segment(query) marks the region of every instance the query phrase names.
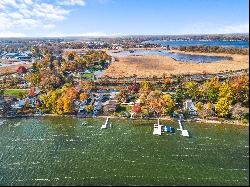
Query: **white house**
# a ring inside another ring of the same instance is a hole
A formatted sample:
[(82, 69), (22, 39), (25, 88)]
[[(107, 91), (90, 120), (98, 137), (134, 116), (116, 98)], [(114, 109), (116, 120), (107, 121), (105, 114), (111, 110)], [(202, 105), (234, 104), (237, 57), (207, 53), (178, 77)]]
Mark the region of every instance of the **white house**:
[(189, 99), (190, 100), (187, 100), (183, 103), (185, 111), (186, 110), (188, 110), (191, 115), (197, 115), (196, 107), (195, 106), (195, 102), (193, 102), (193, 101)]

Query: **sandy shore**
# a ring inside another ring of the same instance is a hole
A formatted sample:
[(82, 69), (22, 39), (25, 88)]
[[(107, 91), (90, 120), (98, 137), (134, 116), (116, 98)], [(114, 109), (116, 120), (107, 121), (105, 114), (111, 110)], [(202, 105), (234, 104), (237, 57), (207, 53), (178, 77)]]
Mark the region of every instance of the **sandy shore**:
[(230, 54), (216, 53), (212, 53), (184, 52), (175, 50), (171, 52), (177, 52), (181, 53), (201, 55), (214, 56), (232, 57), (232, 60), (227, 60), (210, 63), (197, 63), (176, 61), (170, 57), (157, 55), (155, 56), (137, 56), (117, 57), (115, 62), (111, 64), (104, 74), (101, 76), (103, 77), (107, 76), (116, 78), (121, 77), (129, 77), (135, 74), (139, 77), (150, 77), (154, 76), (161, 77), (164, 73), (168, 75), (173, 74), (171, 75), (188, 74), (202, 74), (206, 73), (213, 74), (232, 70), (232, 71), (244, 69), (249, 69), (249, 56), (247, 55)]

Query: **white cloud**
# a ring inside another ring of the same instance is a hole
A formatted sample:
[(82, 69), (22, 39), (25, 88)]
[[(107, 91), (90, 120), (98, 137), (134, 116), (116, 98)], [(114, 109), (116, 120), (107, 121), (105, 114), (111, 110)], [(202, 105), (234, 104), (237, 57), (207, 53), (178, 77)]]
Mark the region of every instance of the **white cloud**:
[(23, 27), (27, 29), (27, 30), (40, 26), (41, 24), (39, 20), (32, 19), (28, 18), (30, 19), (22, 19), (16, 20), (12, 23), (15, 25)]
[(29, 18), (24, 18), (22, 14), (16, 13), (0, 13), (0, 32), (14, 32), (11, 30), (16, 30), (19, 28), (21, 28), (29, 30), (38, 26), (42, 24), (41, 23), (40, 20)]
[(23, 2), (29, 5), (31, 5), (33, 3), (32, 0), (23, 0)]
[[(55, 23), (62, 20), (66, 19), (72, 10), (55, 1), (52, 4), (52, 1), (47, 1), (45, 2), (41, 0), (0, 0), (0, 33), (8, 34), (8, 36), (16, 34), (16, 30), (30, 30), (36, 28), (46, 29), (50, 29), (55, 28)], [(59, 0), (63, 3), (66, 3), (68, 5), (85, 5), (85, 0)], [(17, 33), (18, 36), (21, 36), (20, 33)]]
[(0, 13), (0, 32), (6, 30), (10, 29), (10, 28), (12, 25), (10, 18), (7, 17), (5, 13)]
[(86, 4), (85, 0), (58, 0), (58, 3), (61, 5), (77, 5), (84, 6)]
[(219, 28), (219, 32), (222, 33), (249, 33), (249, 24), (245, 23), (247, 24), (232, 25), (225, 26), (221, 28)]
[(57, 27), (53, 24), (47, 24), (43, 26), (45, 29), (51, 29)]
[(1, 0), (0, 3), (0, 7), (4, 9), (5, 8), (9, 6), (16, 8), (18, 8), (18, 2), (17, 4), (16, 0)]
[(22, 14), (15, 12), (11, 13), (10, 13), (7, 15), (14, 19), (23, 19), (24, 16)]
[(65, 19), (65, 16), (69, 14), (69, 11), (58, 6), (55, 6), (51, 4), (45, 3), (41, 3), (43, 4), (35, 4), (34, 8), (32, 12), (33, 12), (34, 16), (39, 17), (41, 17), (47, 19), (57, 20), (61, 20)]

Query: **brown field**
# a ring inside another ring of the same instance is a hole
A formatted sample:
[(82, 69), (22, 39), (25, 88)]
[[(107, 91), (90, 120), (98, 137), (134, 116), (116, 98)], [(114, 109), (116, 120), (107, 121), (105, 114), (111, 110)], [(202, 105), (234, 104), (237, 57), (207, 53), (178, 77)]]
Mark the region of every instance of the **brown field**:
[(203, 73), (215, 74), (221, 72), (229, 71), (231, 70), (236, 71), (234, 70), (249, 69), (249, 55), (240, 55), (236, 54), (232, 55), (231, 54), (211, 53), (204, 53), (184, 52), (178, 51), (179, 53), (198, 54), (216, 56), (224, 56), (232, 57), (232, 60), (228, 60), (211, 63), (198, 64), (196, 63), (175, 61), (175, 60), (169, 57), (165, 56), (134, 56), (122, 57), (116, 58), (115, 62), (111, 64), (104, 74), (101, 76), (103, 77), (107, 76), (116, 78), (119, 77), (130, 77), (135, 74), (139, 77), (150, 77), (154, 76), (161, 77), (164, 73), (168, 75), (173, 74), (171, 75), (188, 74), (205, 74)]
[[(18, 67), (22, 65), (12, 65), (14, 66), (4, 67), (0, 67), (0, 75), (2, 75), (6, 74), (13, 73), (17, 72)], [(29, 68), (33, 65), (29, 64), (24, 64), (21, 66), (27, 67), (25, 68)]]

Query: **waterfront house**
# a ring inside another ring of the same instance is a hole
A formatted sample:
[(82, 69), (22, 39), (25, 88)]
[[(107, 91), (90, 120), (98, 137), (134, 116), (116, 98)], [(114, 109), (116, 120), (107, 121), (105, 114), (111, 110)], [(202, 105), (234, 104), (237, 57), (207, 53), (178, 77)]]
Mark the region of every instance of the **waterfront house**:
[(24, 107), (25, 103), (24, 101), (20, 100), (18, 101), (16, 101), (11, 104), (11, 106), (12, 108), (18, 110), (16, 109), (20, 109)]
[(25, 89), (26, 88), (30, 87), (30, 83), (26, 81), (21, 81), (20, 87)]
[(195, 102), (191, 101), (193, 100), (187, 99), (189, 100), (186, 100), (183, 104), (185, 110), (188, 110), (189, 114), (192, 115), (197, 115), (197, 111), (195, 106)]
[(32, 108), (35, 108), (36, 106), (36, 98), (34, 96), (33, 98), (29, 98), (29, 100), (28, 100), (30, 104), (31, 109)]
[(78, 110), (78, 114), (86, 113), (86, 105), (80, 105)]
[(81, 105), (79, 108), (78, 113), (77, 111), (77, 116), (80, 117), (86, 117), (87, 113), (86, 108), (85, 110), (86, 106), (87, 105)]
[(22, 99), (17, 102), (20, 108), (23, 108), (25, 105), (26, 100), (24, 99)]
[(116, 100), (111, 100), (106, 104), (104, 105), (103, 110), (104, 113), (111, 113), (116, 111), (118, 107), (118, 101)]

